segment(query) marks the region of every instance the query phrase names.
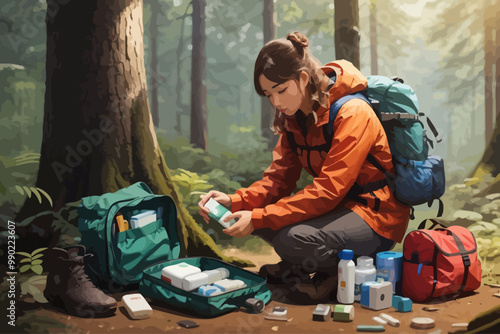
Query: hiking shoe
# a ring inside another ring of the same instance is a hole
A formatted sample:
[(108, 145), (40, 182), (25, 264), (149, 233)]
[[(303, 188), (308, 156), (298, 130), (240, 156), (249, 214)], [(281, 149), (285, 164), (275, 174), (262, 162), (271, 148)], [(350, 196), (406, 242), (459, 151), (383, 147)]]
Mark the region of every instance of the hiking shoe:
[(266, 278), (268, 283), (273, 284), (287, 284), (294, 283), (298, 284), (301, 280), (309, 278), (309, 274), (302, 270), (299, 266), (295, 265), (289, 263), (284, 261), (278, 262), (280, 263), (263, 265), (259, 271), (259, 275)]
[(115, 299), (106, 295), (91, 282), (84, 270), (84, 258), (81, 254), (85, 252), (85, 248), (82, 245), (77, 247), (70, 247), (68, 251), (60, 248), (53, 248), (47, 251), (44, 257), (44, 261), (48, 272), (47, 283), (44, 293), (45, 298), (55, 306), (59, 306), (67, 312), (67, 314), (85, 318), (106, 316), (111, 315), (116, 311), (117, 303)]
[(301, 293), (306, 295), (311, 301), (318, 302), (327, 302), (336, 299), (336, 294), (338, 281), (338, 277), (339, 276), (320, 272), (317, 272), (313, 277), (308, 280), (304, 280), (300, 282), (297, 286), (297, 291)]

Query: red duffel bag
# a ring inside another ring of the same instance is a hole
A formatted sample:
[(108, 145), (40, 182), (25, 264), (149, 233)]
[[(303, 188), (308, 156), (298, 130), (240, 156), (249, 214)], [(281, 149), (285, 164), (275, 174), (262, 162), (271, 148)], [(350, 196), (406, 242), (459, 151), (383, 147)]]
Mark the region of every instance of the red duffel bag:
[[(446, 227), (431, 219), (433, 223), (430, 229), (424, 229), (425, 221), (420, 224), (418, 230), (410, 232), (406, 237), (403, 244), (403, 256), (402, 289), (403, 295), (410, 298), (415, 302), (422, 302), (448, 295), (453, 295), (457, 298), (462, 292), (475, 290), (480, 287), (482, 272), (481, 265), (477, 255), (477, 245), (474, 235), (464, 227), (458, 226)], [(444, 227), (432, 230), (436, 225), (440, 225)]]

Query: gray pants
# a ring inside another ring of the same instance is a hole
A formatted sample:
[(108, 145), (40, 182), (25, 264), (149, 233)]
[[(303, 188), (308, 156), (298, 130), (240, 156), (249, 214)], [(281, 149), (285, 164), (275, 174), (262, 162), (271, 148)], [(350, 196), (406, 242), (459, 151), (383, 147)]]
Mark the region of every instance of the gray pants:
[(360, 256), (371, 256), (375, 260), (376, 253), (389, 250), (394, 246), (395, 242), (379, 235), (357, 214), (347, 209), (343, 208), (309, 220), (284, 227), (276, 231), (267, 228), (255, 230), (253, 234), (259, 236), (272, 245), (283, 261), (299, 266), (307, 273), (320, 272), (336, 275), (339, 260), (338, 252), (344, 249), (353, 250), (355, 259)]

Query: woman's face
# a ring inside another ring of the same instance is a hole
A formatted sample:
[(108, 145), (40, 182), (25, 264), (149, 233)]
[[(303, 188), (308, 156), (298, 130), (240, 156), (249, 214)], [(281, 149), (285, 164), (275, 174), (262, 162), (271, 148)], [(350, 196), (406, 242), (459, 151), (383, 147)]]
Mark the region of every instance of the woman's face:
[(268, 97), (272, 105), (276, 108), (278, 112), (282, 113), (288, 116), (292, 116), (299, 110), (304, 99), (304, 90), (305, 82), (302, 84), (302, 74), (299, 80), (291, 79), (280, 84), (269, 80), (262, 74), (259, 76), (259, 83), (266, 97)]

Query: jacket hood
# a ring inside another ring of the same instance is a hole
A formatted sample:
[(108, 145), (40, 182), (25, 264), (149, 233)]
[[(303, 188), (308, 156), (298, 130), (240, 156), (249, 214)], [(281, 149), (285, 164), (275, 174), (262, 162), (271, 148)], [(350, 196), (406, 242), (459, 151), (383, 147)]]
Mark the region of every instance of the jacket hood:
[(327, 63), (322, 69), (327, 75), (334, 71), (336, 72), (337, 79), (334, 85), (330, 90), (330, 104), (342, 97), (359, 91), (365, 90), (367, 86), (367, 80), (355, 66), (350, 61), (343, 60)]
[[(320, 106), (316, 111), (317, 120), (315, 124), (318, 127), (328, 123), (329, 117), (329, 109), (332, 103), (333, 103), (340, 98), (346, 95), (365, 90), (367, 87), (367, 79), (352, 63), (346, 60), (341, 60), (328, 63), (321, 68), (327, 76), (333, 72), (336, 72), (336, 79), (334, 84), (329, 91), (329, 102), (327, 106)], [(296, 132), (300, 132), (300, 130), (295, 119), (287, 120), (286, 127), (291, 131)]]

